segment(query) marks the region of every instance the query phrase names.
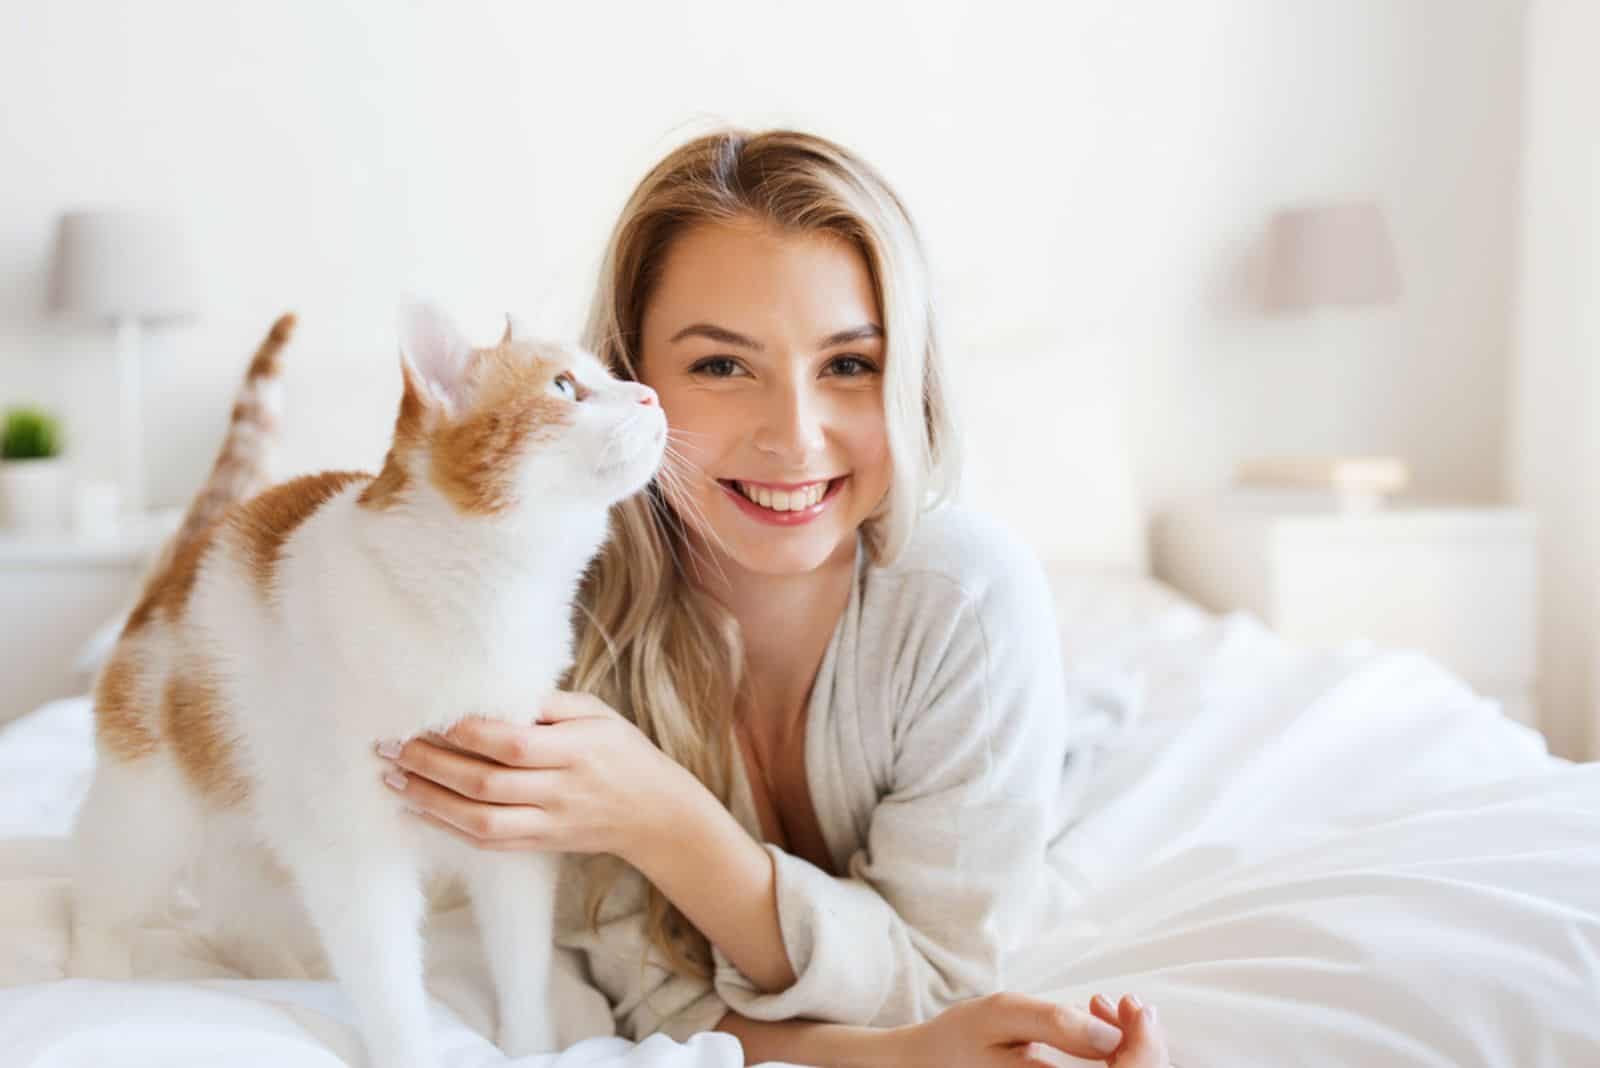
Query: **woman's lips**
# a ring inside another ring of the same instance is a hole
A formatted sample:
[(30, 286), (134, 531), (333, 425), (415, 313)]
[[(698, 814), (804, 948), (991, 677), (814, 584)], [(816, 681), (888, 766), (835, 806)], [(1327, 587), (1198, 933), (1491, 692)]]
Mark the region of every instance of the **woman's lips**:
[[(738, 489), (728, 481), (718, 480), (719, 484), (745, 514), (758, 521), (777, 526), (794, 526), (810, 522), (829, 508), (833, 499), (838, 495), (849, 476), (845, 475), (830, 481), (824, 495), (816, 504), (802, 510), (780, 512), (764, 507), (749, 499)], [(774, 486), (774, 484), (757, 483), (757, 485)], [(806, 483), (793, 484), (800, 487)]]

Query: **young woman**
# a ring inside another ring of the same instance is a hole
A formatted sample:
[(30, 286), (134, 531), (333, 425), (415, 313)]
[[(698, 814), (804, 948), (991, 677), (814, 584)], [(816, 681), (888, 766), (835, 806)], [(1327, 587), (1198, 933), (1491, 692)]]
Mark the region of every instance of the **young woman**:
[(1052, 606), (1037, 558), (1002, 525), (951, 504), (958, 458), (922, 250), (907, 211), (876, 171), (834, 143), (794, 131), (706, 135), (668, 155), (634, 190), (610, 239), (584, 341), (618, 374), (656, 389), (675, 447), (662, 478), (614, 511), (614, 537), (581, 588), (577, 661), (564, 689), (527, 726), (470, 718), (444, 736), (409, 739), (398, 757), (407, 802), (427, 820), (482, 847), (583, 853), (584, 890), (568, 896), (558, 942), (581, 952), (629, 1038), (720, 1029), (739, 1036), (750, 1063), (1001, 1065), (1047, 1063), (1035, 1043), (1124, 1067), (1167, 1063), (1154, 1012), (1130, 997), (1081, 1010), (1002, 991), (1005, 959), (1024, 949), (1048, 873), (1044, 857), (1067, 748), (1067, 708)]

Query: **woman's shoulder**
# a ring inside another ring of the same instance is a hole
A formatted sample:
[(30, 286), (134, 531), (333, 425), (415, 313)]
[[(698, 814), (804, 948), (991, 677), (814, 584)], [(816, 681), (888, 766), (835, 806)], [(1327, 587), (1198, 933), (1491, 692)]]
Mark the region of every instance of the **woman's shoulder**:
[(928, 597), (954, 597), (971, 603), (997, 591), (1043, 584), (1045, 580), (1042, 564), (1033, 548), (1009, 523), (994, 515), (961, 504), (946, 504), (923, 514), (898, 557), (872, 570), (882, 585), (921, 591)]

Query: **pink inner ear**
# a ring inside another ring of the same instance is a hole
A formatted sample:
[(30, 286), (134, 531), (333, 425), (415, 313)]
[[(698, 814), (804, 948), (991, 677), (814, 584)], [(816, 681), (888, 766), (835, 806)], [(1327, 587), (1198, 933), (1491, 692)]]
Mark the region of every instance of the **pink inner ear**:
[(467, 367), (471, 351), (470, 343), (451, 318), (435, 305), (421, 301), (401, 308), (399, 327), (402, 357), (412, 369), (419, 385), (445, 405), (454, 408), (463, 403)]

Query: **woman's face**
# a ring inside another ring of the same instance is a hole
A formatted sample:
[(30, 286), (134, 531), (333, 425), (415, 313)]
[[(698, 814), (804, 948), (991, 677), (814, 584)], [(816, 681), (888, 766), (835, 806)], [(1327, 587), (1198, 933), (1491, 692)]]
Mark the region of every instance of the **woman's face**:
[(677, 237), (666, 254), (660, 279), (643, 315), (640, 378), (658, 392), (677, 453), (690, 462), (682, 477), (664, 479), (668, 500), (731, 579), (735, 568), (771, 576), (815, 570), (837, 552), (853, 553), (856, 530), (884, 497), (891, 476), (882, 391), (885, 348), (879, 311), (866, 262), (854, 245), (829, 233), (788, 234), (751, 222), (694, 226)]

